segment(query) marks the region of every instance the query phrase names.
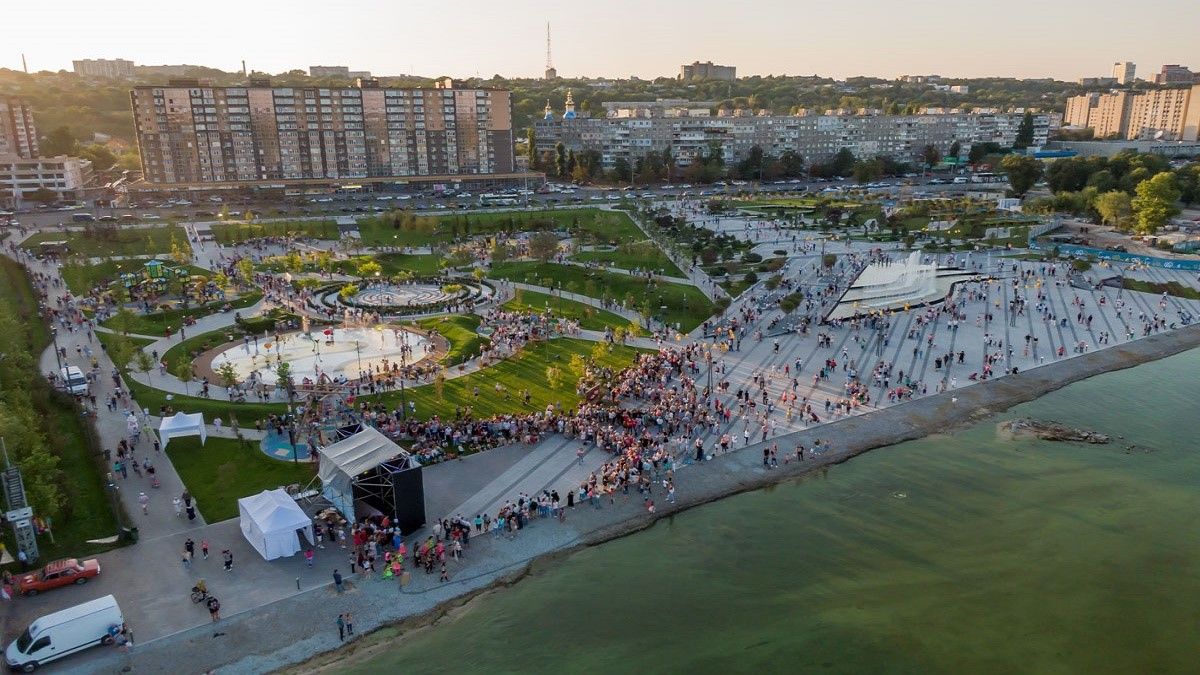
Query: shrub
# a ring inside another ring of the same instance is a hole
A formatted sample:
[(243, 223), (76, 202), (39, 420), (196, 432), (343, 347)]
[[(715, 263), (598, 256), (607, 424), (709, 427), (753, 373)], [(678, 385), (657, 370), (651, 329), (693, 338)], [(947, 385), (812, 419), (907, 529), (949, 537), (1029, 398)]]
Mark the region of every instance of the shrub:
[(742, 256), (743, 262), (750, 263), (756, 263), (761, 262), (763, 258), (760, 254), (752, 252), (748, 252)]
[(750, 284), (754, 284), (758, 282), (758, 277), (756, 273), (752, 271), (745, 274), (744, 279), (745, 283)]

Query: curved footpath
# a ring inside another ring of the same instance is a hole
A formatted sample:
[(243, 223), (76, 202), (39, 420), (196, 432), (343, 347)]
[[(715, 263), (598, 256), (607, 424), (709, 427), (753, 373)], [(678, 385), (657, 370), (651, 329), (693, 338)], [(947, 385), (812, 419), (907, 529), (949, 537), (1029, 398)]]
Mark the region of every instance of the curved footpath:
[(387, 647), (397, 633), (393, 628), (348, 647), (338, 643), (334, 621), (339, 611), (355, 612), (360, 634), (399, 621), (404, 629), (430, 623), (488, 589), (512, 584), (530, 571), (532, 561), (557, 559), (580, 547), (597, 544), (643, 529), (659, 519), (726, 496), (775, 484), (846, 460), (862, 452), (970, 424), (1074, 382), (1109, 371), (1131, 367), (1200, 346), (1200, 324), (1156, 335), (939, 395), (929, 396), (775, 439), (789, 452), (799, 442), (810, 448), (814, 439), (834, 440), (833, 449), (816, 459), (764, 470), (758, 445), (708, 461), (702, 470), (685, 464), (686, 480), (679, 482), (678, 504), (670, 505), (658, 493), (659, 512), (648, 515), (636, 494), (598, 510), (583, 506), (569, 512), (566, 525), (537, 520), (514, 541), (492, 541), (490, 535), (477, 537), (467, 551), (465, 564), (448, 584), (436, 584), (419, 571), (407, 590), (377, 578), (362, 580), (347, 575), (348, 591), (338, 597), (330, 582), (281, 601), (223, 619), (217, 628), (206, 625), (138, 645), (131, 656), (110, 653), (72, 668), (80, 672), (117, 671), (128, 665), (141, 672), (201, 672), (220, 667), (224, 673), (260, 673), (299, 664), (305, 673), (331, 664), (344, 665), (346, 657)]

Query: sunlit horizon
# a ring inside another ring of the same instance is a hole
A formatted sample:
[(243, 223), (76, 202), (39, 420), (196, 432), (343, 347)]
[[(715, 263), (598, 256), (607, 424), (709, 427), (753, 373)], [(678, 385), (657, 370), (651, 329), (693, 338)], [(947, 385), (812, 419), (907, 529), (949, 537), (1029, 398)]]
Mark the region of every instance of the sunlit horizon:
[(468, 0), (443, 5), (407, 7), (353, 0), (335, 10), (312, 0), (298, 0), (283, 11), (275, 4), (211, 0), (195, 15), (192, 4), (135, 0), (116, 6), (67, 0), (53, 5), (20, 5), (5, 10), (9, 24), (0, 66), (20, 71), (24, 53), (30, 72), (70, 70), (73, 58), (125, 58), (140, 65), (189, 64), (240, 72), (243, 58), (250, 70), (275, 73), (317, 65), (343, 65), (381, 75), (540, 77), (546, 61), (545, 25), (552, 24), (554, 65), (562, 77), (675, 77), (680, 65), (698, 60), (736, 66), (740, 75), (817, 75), (842, 79), (858, 75), (891, 78), (906, 74), (938, 74), (952, 78), (1000, 77), (1073, 79), (1110, 75), (1113, 61), (1134, 61), (1142, 78), (1170, 63), (1200, 67), (1200, 51), (1192, 33), (1200, 21), (1200, 4), (1161, 0), (1138, 3), (1137, 13), (1154, 21), (1125, 21), (1114, 31), (1114, 18), (1128, 13), (1129, 6), (1111, 1), (1050, 3), (1021, 0), (994, 6), (939, 0), (904, 5), (876, 0), (839, 4), (761, 0), (736, 6), (707, 0), (668, 0), (655, 4), (616, 0), (602, 6), (536, 3), (526, 0), (497, 3)]

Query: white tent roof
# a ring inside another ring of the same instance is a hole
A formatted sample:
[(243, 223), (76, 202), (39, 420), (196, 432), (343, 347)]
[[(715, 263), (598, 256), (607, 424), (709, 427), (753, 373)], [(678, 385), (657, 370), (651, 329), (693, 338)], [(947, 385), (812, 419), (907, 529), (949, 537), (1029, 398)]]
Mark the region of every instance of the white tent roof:
[(207, 434), (203, 414), (177, 412), (174, 416), (161, 419), (159, 430), (159, 435), (164, 449), (171, 438), (186, 436), (199, 435), (202, 445), (206, 440)]
[(292, 555), (302, 549), (297, 530), (303, 530), (309, 541), (313, 541), (312, 521), (284, 489), (276, 489), (239, 499), (240, 526), (245, 537), (266, 560)]
[(354, 477), (390, 459), (407, 454), (403, 449), (373, 427), (365, 426), (363, 430), (345, 439), (326, 447), (320, 451), (320, 460), (319, 475), (322, 482), (327, 483), (339, 473)]

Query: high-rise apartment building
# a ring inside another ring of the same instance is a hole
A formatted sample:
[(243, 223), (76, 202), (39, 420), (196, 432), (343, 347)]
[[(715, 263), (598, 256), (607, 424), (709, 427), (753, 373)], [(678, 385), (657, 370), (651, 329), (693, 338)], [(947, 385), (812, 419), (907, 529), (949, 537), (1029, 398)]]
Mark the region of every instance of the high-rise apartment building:
[(230, 182), (498, 174), (513, 172), (513, 140), (510, 92), (490, 89), (455, 89), (446, 82), (433, 89), (380, 88), (375, 81), (362, 80), (353, 88), (284, 88), (258, 82), (246, 87), (212, 87), (197, 81), (177, 81), (166, 87), (142, 86), (130, 92), (145, 181), (152, 184), (196, 184)]
[(1097, 139), (1117, 138), (1125, 140), (1152, 139), (1180, 141), (1197, 141), (1200, 129), (1200, 84), (1189, 87), (1146, 91), (1114, 91), (1102, 94), (1094, 93), (1068, 98), (1064, 120), (1070, 126), (1092, 128)]
[(20, 99), (0, 97), (0, 157), (36, 158), (39, 154), (38, 136), (33, 117), (32, 109)]
[(1127, 62), (1116, 62), (1113, 66), (1112, 77), (1121, 85), (1125, 85), (1132, 84), (1135, 80), (1136, 67), (1134, 63), (1126, 61)]
[(1155, 74), (1153, 79), (1154, 83), (1164, 85), (1175, 85), (1200, 83), (1200, 74), (1194, 73), (1188, 68), (1177, 64), (1168, 64), (1162, 66), (1159, 73)]
[(113, 79), (121, 79), (132, 78), (134, 73), (134, 62), (123, 59), (83, 59), (72, 61), (75, 74), (82, 76)]
[(715, 65), (710, 61), (701, 63), (697, 61), (689, 65), (681, 65), (679, 80), (718, 80), (731, 81), (736, 80), (736, 67), (732, 66)]

